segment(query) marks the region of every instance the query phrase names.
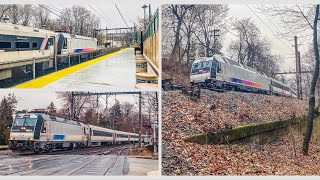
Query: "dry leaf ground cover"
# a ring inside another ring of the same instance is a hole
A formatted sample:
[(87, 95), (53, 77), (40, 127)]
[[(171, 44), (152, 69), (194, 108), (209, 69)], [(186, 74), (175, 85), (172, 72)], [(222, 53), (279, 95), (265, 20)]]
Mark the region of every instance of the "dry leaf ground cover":
[(308, 107), (306, 102), (290, 98), (235, 92), (219, 93), (203, 90), (201, 95), (201, 99), (197, 102), (191, 100), (186, 96), (177, 91), (163, 92), (162, 125), (162, 135), (163, 147), (162, 170), (164, 175), (320, 175), (320, 147), (312, 143), (310, 147), (310, 156), (303, 156), (301, 152), (302, 137), (293, 135), (281, 138), (270, 143), (262, 145), (244, 144), (216, 145), (202, 145), (184, 142), (182, 139), (187, 136), (200, 133), (207, 131), (214, 132), (220, 128), (226, 128), (255, 123), (278, 120), (284, 120), (296, 117), (302, 117), (306, 115)]

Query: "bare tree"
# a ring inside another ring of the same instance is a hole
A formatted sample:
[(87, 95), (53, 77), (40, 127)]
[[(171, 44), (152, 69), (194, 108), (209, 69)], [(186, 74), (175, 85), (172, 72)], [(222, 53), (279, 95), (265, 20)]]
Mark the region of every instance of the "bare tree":
[(29, 26), (31, 24), (32, 18), (32, 13), (30, 12), (33, 12), (34, 8), (33, 10), (33, 5), (29, 4), (26, 4), (22, 6), (21, 11), (21, 24), (24, 26)]
[(0, 5), (0, 21), (4, 20), (2, 19), (6, 17), (7, 13), (11, 7), (10, 5)]
[(198, 28), (195, 34), (195, 35), (198, 40), (200, 44), (200, 48), (206, 49), (205, 50), (205, 56), (208, 57), (213, 55), (214, 54), (219, 52), (222, 47), (222, 46), (219, 40), (214, 36), (218, 29), (223, 29), (224, 27), (224, 21), (223, 21), (227, 16), (228, 11), (229, 9), (227, 5), (196, 5), (197, 17), (196, 15), (197, 21), (197, 26)]
[(184, 54), (185, 52), (186, 54), (186, 66), (189, 67), (191, 58), (193, 43), (194, 41), (192, 42), (195, 31), (196, 13), (197, 12), (193, 9), (194, 7), (193, 5), (187, 13), (186, 16), (182, 22), (183, 24), (183, 28), (181, 28), (181, 30), (186, 38), (186, 47), (184, 52), (182, 55), (183, 58)]
[(66, 116), (70, 117), (75, 117), (79, 119), (84, 116), (85, 111), (86, 113), (85, 107), (87, 108), (91, 108), (94, 104), (95, 98), (94, 100), (94, 96), (78, 96), (74, 97), (74, 110), (74, 114), (70, 113), (72, 112), (71, 107), (71, 92), (58, 92), (58, 100), (59, 98), (62, 102), (62, 111), (59, 112), (63, 114)]
[(22, 12), (21, 14), (22, 10), (22, 5), (18, 4), (12, 4), (14, 5), (10, 5), (10, 7), (7, 13), (7, 14), (9, 18), (11, 23), (15, 24), (19, 24), (20, 20), (21, 22)]
[(254, 60), (254, 51), (258, 51), (257, 46), (259, 46), (261, 35), (259, 28), (255, 25), (251, 18), (247, 18), (247, 19), (236, 20), (232, 23), (233, 29), (234, 30), (238, 32), (239, 39), (235, 41), (231, 42), (230, 47), (229, 47), (231, 56), (233, 57), (233, 53), (236, 54), (236, 57), (239, 63), (247, 65), (251, 64)]
[(175, 61), (178, 59), (180, 59), (179, 53), (180, 45), (180, 36), (182, 23), (185, 16), (188, 10), (194, 6), (192, 5), (178, 5), (174, 4), (176, 5), (168, 5), (164, 10), (164, 11), (168, 11), (170, 14), (174, 16), (175, 24), (175, 38), (173, 48), (170, 55), (170, 59), (174, 61)]
[(313, 28), (313, 41), (314, 45), (315, 63), (315, 70), (313, 75), (312, 82), (310, 90), (309, 105), (309, 109), (307, 123), (307, 128), (303, 144), (303, 148), (302, 149), (304, 154), (308, 156), (309, 146), (309, 145), (311, 138), (313, 127), (313, 122), (315, 111), (315, 88), (318, 80), (319, 74), (319, 70), (320, 60), (319, 53), (318, 34), (318, 30), (317, 26), (318, 26), (319, 17), (320, 5), (316, 5), (316, 11), (314, 19)]
[(34, 26), (38, 28), (42, 28), (49, 27), (50, 21), (50, 13), (47, 9), (43, 8), (43, 5), (38, 5), (37, 9), (36, 7), (34, 13), (34, 17), (35, 23), (34, 21)]
[(229, 55), (230, 57), (238, 60), (238, 62), (244, 65), (255, 69), (260, 72), (262, 72), (271, 77), (274, 77), (274, 73), (279, 72), (279, 65), (282, 60), (281, 56), (272, 55), (271, 50), (271, 43), (265, 38), (261, 36), (260, 30), (250, 18), (246, 18), (248, 19), (235, 20), (232, 24), (234, 30), (237, 31), (239, 39), (232, 41), (231, 42), (228, 49)]

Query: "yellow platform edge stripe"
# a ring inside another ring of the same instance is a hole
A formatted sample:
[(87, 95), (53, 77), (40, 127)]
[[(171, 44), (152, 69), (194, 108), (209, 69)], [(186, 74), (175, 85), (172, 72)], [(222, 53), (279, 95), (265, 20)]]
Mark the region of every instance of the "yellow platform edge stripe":
[(13, 87), (13, 89), (22, 89), (37, 88), (41, 88), (48, 85), (49, 84), (60, 79), (85, 68), (92, 65), (118, 54), (128, 49), (129, 48), (125, 48), (115, 52), (96, 58), (80, 64), (69, 67), (65, 69), (54, 72), (49, 74), (26, 82)]

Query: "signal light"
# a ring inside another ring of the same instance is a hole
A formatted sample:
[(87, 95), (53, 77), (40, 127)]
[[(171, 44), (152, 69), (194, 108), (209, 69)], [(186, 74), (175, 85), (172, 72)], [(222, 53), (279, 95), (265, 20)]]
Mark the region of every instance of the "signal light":
[(145, 127), (147, 129), (151, 129), (151, 123), (146, 123), (142, 125), (144, 126), (142, 127)]

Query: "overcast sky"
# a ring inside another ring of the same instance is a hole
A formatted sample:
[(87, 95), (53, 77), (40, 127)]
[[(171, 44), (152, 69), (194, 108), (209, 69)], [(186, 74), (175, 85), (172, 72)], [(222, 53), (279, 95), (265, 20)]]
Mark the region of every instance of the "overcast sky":
[[(276, 18), (272, 17), (268, 17), (261, 13), (257, 9), (258, 5), (252, 4), (247, 5), (243, 4), (230, 4), (229, 7), (230, 8), (229, 13), (229, 18), (235, 18), (239, 19), (244, 18), (251, 18), (259, 28), (261, 32), (262, 36), (267, 38), (267, 40), (271, 41), (272, 48), (271, 50), (273, 54), (277, 55), (277, 54), (285, 56), (284, 62), (282, 66), (282, 71), (287, 71), (290, 69), (294, 71), (295, 69), (295, 63), (294, 46), (293, 48), (294, 42), (294, 37), (291, 37), (291, 41), (282, 36), (274, 36), (280, 33), (288, 32), (288, 29), (282, 29), (279, 25), (280, 21)], [(310, 31), (297, 34), (300, 43), (299, 48), (302, 56), (306, 52), (308, 48), (308, 44), (312, 41), (311, 37), (303, 37), (308, 34), (312, 33), (311, 29)], [(227, 47), (231, 40), (237, 38), (233, 35), (231, 33), (227, 33), (225, 40), (224, 52), (226, 51), (225, 47)], [(272, 32), (268, 29), (271, 28)], [(247, 2), (246, 0), (241, 2)], [(299, 38), (300, 35), (302, 38)], [(233, 32), (235, 34), (237, 33)]]
[[(103, 1), (99, 0), (70, 0), (62, 2), (58, 0), (53, 2), (49, 0), (49, 4), (47, 0), (40, 0), (36, 2), (39, 4), (45, 4), (50, 5), (52, 11), (58, 15), (60, 10), (64, 8), (69, 8), (75, 5), (80, 5), (86, 7), (86, 9), (91, 11), (94, 14), (100, 18), (101, 24), (101, 29), (106, 27), (111, 28), (119, 27), (117, 28), (123, 27), (127, 27), (126, 24), (127, 23), (129, 27), (133, 27), (135, 22), (137, 25), (138, 18), (144, 18), (144, 11), (142, 7), (144, 4), (149, 5), (151, 1), (144, 1), (134, 0), (128, 1), (120, 0), (107, 0)], [(151, 13), (154, 14), (160, 4), (154, 2), (151, 6)], [(146, 19), (148, 16), (149, 11), (146, 7)], [(52, 17), (56, 18), (59, 17), (52, 13)], [(124, 19), (125, 20), (123, 20), (120, 14), (121, 13)], [(120, 13), (118, 12), (117, 7), (118, 7)]]
[[(229, 13), (229, 18), (246, 18), (251, 17), (254, 21), (256, 25), (260, 28), (262, 35), (266, 37), (272, 44), (272, 53), (277, 54), (284, 55), (286, 59), (282, 67), (284, 71), (295, 68), (295, 61), (293, 53), (294, 51), (293, 42), (293, 36), (290, 42), (286, 39), (282, 37), (275, 37), (266, 26), (270, 27), (278, 35), (277, 29), (284, 33), (286, 31), (279, 27), (277, 19), (268, 17), (269, 19), (263, 14), (259, 13), (255, 8), (258, 4), (274, 4), (303, 3), (308, 4), (318, 2), (317, 0), (307, 0), (303, 1), (293, 0), (288, 1), (286, 0), (271, 0), (267, 1), (259, 0), (195, 0), (122, 0), (24, 0), (23, 3), (44, 4), (50, 4), (52, 7), (52, 11), (56, 12), (66, 7), (71, 7), (74, 5), (80, 5), (84, 6), (91, 11), (101, 19), (101, 28), (110, 27), (126, 27), (125, 23), (122, 19), (115, 5), (115, 3), (118, 7), (128, 25), (131, 26), (138, 21), (138, 18), (143, 18), (144, 15), (142, 7), (145, 3), (147, 5), (151, 4), (152, 15), (161, 4), (180, 3), (200, 3), (204, 4), (213, 3), (219, 4), (220, 3), (228, 3), (230, 8)], [(303, 42), (300, 46), (300, 50), (302, 55), (307, 51), (307, 44), (311, 39), (299, 39)], [(237, 38), (229, 32), (226, 36), (223, 50), (226, 51), (226, 48), (231, 40)], [(0, 0), (1, 3), (21, 3), (21, 0)], [(251, 8), (259, 17), (259, 18), (249, 9)], [(302, 32), (298, 37), (305, 35)], [(52, 14), (53, 18), (58, 16)], [(244, 4), (250, 4), (248, 6)], [(147, 10), (147, 16), (148, 14), (148, 8)], [(104, 15), (104, 18), (100, 17)]]
[[(16, 90), (4, 89), (0, 89), (0, 101), (2, 100), (4, 96), (6, 96), (10, 93), (14, 93), (17, 98), (18, 102), (17, 106), (17, 110), (23, 110), (27, 109), (28, 110), (45, 108), (52, 102), (54, 103), (56, 107), (60, 109), (62, 105), (61, 104), (61, 100), (57, 98), (57, 93), (53, 91), (35, 90)], [(133, 104), (137, 104), (138, 102), (138, 95), (113, 95), (108, 98), (108, 107), (110, 107), (114, 104), (116, 99), (121, 103), (128, 102)], [(103, 96), (99, 98), (99, 102), (102, 107), (105, 107), (106, 101), (106, 96)]]
[[(138, 18), (143, 18), (144, 14), (142, 7), (145, 3), (147, 5), (151, 4), (152, 15), (160, 6), (159, 2), (171, 2), (169, 1), (158, 1), (152, 0), (148, 1), (144, 0), (108, 0), (104, 1), (100, 0), (71, 0), (64, 2), (59, 0), (49, 3), (55, 13), (60, 10), (67, 7), (71, 7), (74, 5), (81, 5), (85, 7), (100, 18), (101, 22), (101, 28), (105, 28), (107, 26), (108, 28), (119, 27), (126, 27), (125, 23), (122, 19), (115, 5), (116, 4), (128, 25), (130, 27), (137, 23)], [(278, 29), (281, 33), (288, 31), (280, 28), (278, 19), (271, 17), (267, 17), (255, 8), (259, 6), (255, 4), (247, 5), (243, 3), (249, 3), (252, 1), (246, 0), (242, 0), (241, 3), (235, 4), (229, 4), (229, 18), (237, 19), (246, 18), (251, 18), (259, 28), (263, 37), (265, 37), (272, 43), (272, 53), (282, 55), (286, 58), (282, 67), (283, 72), (295, 68), (295, 63), (293, 42), (293, 36), (290, 41), (281, 36), (276, 37), (274, 34), (279, 34)], [(231, 40), (239, 38), (228, 32), (224, 41), (224, 53)], [(299, 46), (302, 56), (308, 48), (308, 43), (304, 43)], [(308, 37), (300, 40), (301, 42), (310, 42), (311, 39)], [(46, 4), (47, 0), (41, 0), (36, 2)], [(175, 3), (182, 2), (186, 3), (187, 1), (171, 1)], [(305, 35), (303, 32), (297, 37)], [(206, 1), (209, 3), (213, 3), (213, 1)], [(268, 28), (269, 27), (274, 32), (271, 32)], [(149, 12), (146, 8), (147, 16)], [(278, 1), (282, 3), (286, 1)], [(53, 13), (53, 17), (57, 18)]]

